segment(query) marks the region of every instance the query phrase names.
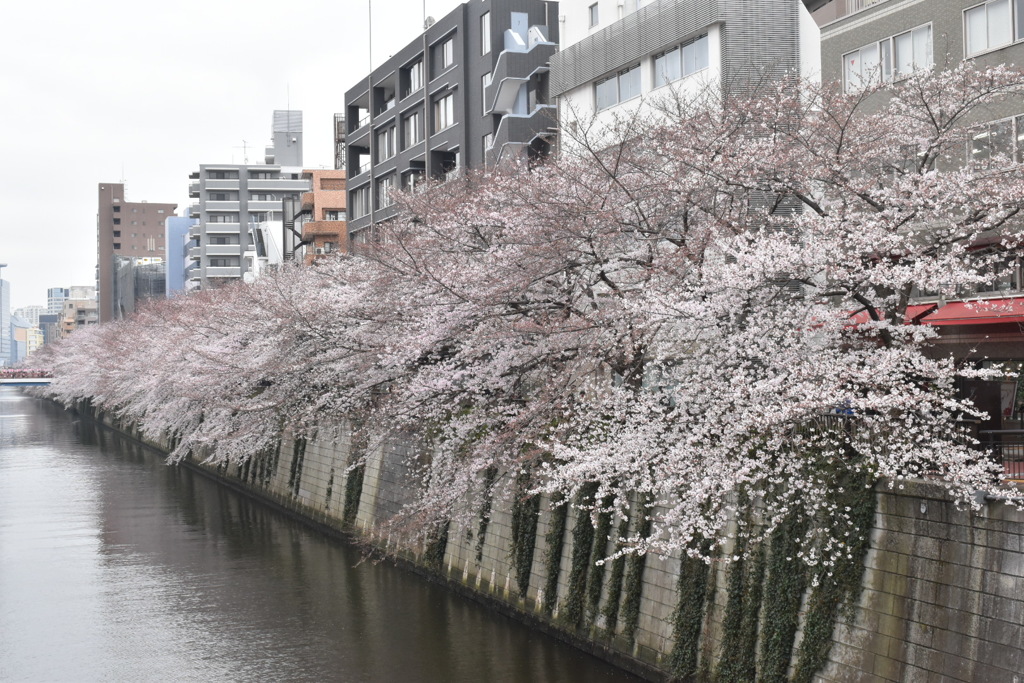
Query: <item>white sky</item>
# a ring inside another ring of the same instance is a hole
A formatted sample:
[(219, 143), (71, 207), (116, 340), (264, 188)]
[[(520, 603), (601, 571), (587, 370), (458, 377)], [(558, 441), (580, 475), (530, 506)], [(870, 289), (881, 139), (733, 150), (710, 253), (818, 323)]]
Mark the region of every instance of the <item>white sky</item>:
[[(0, 263), (7, 263), (0, 276), (11, 283), (11, 309), (46, 302), (46, 288), (95, 284), (97, 184), (125, 181), (127, 201), (176, 202), (181, 215), (188, 204), (188, 175), (202, 163), (243, 163), (243, 139), (250, 146), (249, 163), (260, 163), (271, 133), (272, 110), (290, 107), (304, 111), (304, 166), (333, 168), (333, 113), (343, 111), (344, 93), (369, 71), (367, 32), (368, 0), (292, 0), (283, 2), (224, 0), (144, 2), (137, 0), (49, 1), (4, 3), (5, 34), (0, 45)], [(458, 5), (460, 0), (372, 0), (374, 67), (422, 33), (423, 11), (439, 19)]]

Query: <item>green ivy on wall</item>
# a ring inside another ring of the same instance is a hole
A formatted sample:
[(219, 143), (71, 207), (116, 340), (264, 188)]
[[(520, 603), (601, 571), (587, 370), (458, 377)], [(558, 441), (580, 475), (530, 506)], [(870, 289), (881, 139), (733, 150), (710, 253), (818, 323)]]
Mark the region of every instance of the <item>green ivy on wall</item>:
[(612, 515), (610, 509), (614, 502), (614, 497), (606, 496), (601, 503), (602, 509), (598, 516), (594, 532), (592, 548), (589, 563), (589, 576), (587, 584), (586, 607), (586, 623), (593, 623), (598, 611), (602, 589), (604, 572), (604, 559), (607, 555), (607, 547), (611, 529)]
[(684, 554), (681, 560), (680, 574), (677, 583), (679, 600), (673, 616), (673, 630), (674, 646), (669, 659), (668, 665), (670, 673), (674, 678), (681, 679), (691, 678), (698, 675), (698, 653), (708, 591), (709, 565), (701, 559)]
[(484, 471), (483, 492), (483, 498), (480, 511), (475, 550), (475, 559), (477, 564), (481, 563), (483, 556), (486, 534), (490, 519), (493, 501), (493, 491), (498, 472), (496, 467), (491, 466)]
[[(612, 562), (608, 588), (608, 593), (602, 613), (605, 619), (605, 633), (607, 637), (613, 637), (617, 625), (620, 608), (626, 562), (626, 555), (619, 555)], [(630, 521), (627, 515), (620, 521), (617, 532), (618, 538), (626, 538), (628, 534)], [(624, 548), (621, 541), (616, 544), (615, 552), (619, 552)]]
[(525, 470), (516, 476), (515, 489), (512, 505), (510, 558), (515, 576), (518, 594), (521, 599), (527, 598), (536, 543), (536, 537), (539, 518), (540, 496), (527, 494), (531, 486), (531, 474), (529, 470)]
[(595, 529), (588, 510), (594, 506), (594, 499), (598, 486), (597, 482), (589, 482), (581, 487), (577, 497), (577, 516), (572, 532), (572, 548), (566, 596), (562, 604), (560, 617), (565, 624), (577, 628), (582, 625), (584, 613), (584, 603)]
[[(646, 555), (633, 553), (628, 558), (624, 589), (624, 599), (622, 608), (623, 626), (623, 636), (632, 644), (639, 623), (640, 609), (642, 595), (643, 575), (646, 564)], [(637, 535), (644, 540), (650, 536), (652, 525), (651, 511), (652, 501), (649, 497), (645, 497), (638, 507), (638, 513)]]
[(815, 673), (825, 665), (832, 647), (835, 625), (844, 607), (852, 609), (861, 590), (864, 571), (864, 559), (870, 544), (870, 530), (873, 526), (876, 504), (876, 498), (868, 472), (846, 473), (829, 494), (840, 510), (849, 507), (850, 524), (859, 530), (859, 534), (851, 536), (849, 552), (841, 557), (830, 570), (818, 576), (818, 585), (811, 591), (796, 668), (793, 678), (794, 683), (810, 683)]
[(543, 603), (542, 608), (544, 613), (550, 616), (553, 612), (557, 599), (557, 591), (562, 555), (562, 550), (568, 513), (568, 504), (564, 497), (561, 493), (555, 493), (551, 500), (551, 517), (549, 527), (545, 538), (546, 552), (545, 560), (546, 574)]
[(800, 548), (799, 542), (807, 531), (807, 519), (800, 515), (793, 513), (783, 520), (770, 536), (764, 593), (764, 611), (761, 631), (759, 683), (786, 683), (799, 619), (799, 610), (806, 586), (806, 567), (798, 555)]

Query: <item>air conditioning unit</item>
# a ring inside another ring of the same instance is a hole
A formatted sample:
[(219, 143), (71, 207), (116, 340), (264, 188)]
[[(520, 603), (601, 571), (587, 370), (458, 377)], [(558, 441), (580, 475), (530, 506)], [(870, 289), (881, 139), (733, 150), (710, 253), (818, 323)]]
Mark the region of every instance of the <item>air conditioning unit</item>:
[(323, 248), (315, 248), (315, 254), (318, 255), (323, 255), (325, 252)]

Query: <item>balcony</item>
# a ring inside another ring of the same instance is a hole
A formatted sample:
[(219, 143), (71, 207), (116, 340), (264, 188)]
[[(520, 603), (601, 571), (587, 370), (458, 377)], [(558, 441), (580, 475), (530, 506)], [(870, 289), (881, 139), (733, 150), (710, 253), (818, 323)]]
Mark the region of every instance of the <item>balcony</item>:
[(240, 234), (241, 224), (237, 222), (231, 223), (220, 223), (210, 222), (205, 224), (205, 230), (206, 234)]
[(210, 190), (239, 190), (239, 179), (206, 179), (205, 189)]
[(310, 186), (310, 181), (306, 179), (290, 179), (280, 178), (278, 179), (249, 179), (247, 183), (247, 187), (249, 191), (265, 191), (294, 192), (299, 193), (309, 190)]
[(239, 256), (240, 252), (240, 245), (236, 244), (221, 245), (217, 244), (206, 244), (205, 251), (206, 256), (212, 256), (216, 257), (221, 256)]
[(522, 50), (505, 50), (499, 56), (493, 71), (491, 81), (485, 91), (486, 113), (510, 113), (514, 110), (521, 86), (527, 83), (533, 75), (549, 71), (549, 61), (558, 49), (554, 43), (538, 42)]
[(271, 211), (282, 212), (282, 200), (278, 199), (279, 200), (251, 200), (246, 203), (246, 207), (249, 212), (267, 212)]
[(189, 198), (199, 198), (200, 194), (200, 181), (196, 180), (189, 183)]
[(189, 208), (190, 215), (193, 217), (199, 217), (201, 212), (201, 206), (198, 202), (190, 205)]
[(205, 205), (207, 212), (228, 212), (237, 213), (239, 210), (239, 201), (207, 201)]
[(207, 267), (205, 270), (205, 276), (208, 278), (215, 278), (219, 277), (230, 278), (241, 278), (241, 270), (239, 266), (234, 266), (232, 267)]
[(193, 247), (188, 250), (188, 256), (190, 259), (197, 260), (201, 258), (201, 247)]

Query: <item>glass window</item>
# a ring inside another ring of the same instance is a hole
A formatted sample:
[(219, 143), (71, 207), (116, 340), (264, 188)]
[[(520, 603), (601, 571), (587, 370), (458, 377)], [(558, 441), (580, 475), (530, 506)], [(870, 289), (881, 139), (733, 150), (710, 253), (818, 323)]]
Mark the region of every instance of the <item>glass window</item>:
[(480, 19), (481, 41), (481, 54), (484, 55), (490, 53), (491, 49), (490, 22), (490, 12), (485, 12)]
[(454, 124), (454, 98), (453, 94), (449, 94), (434, 101), (433, 109), (434, 119), (434, 133), (438, 132), (447, 128)]
[(441, 47), (441, 60), (442, 68), (449, 68), (454, 62), (454, 38), (450, 38), (444, 42)]
[(589, 21), (589, 25), (591, 28), (597, 26), (599, 22), (598, 4), (594, 3), (588, 7)]
[(619, 73), (619, 101), (621, 102), (632, 98), (637, 97), (641, 94), (641, 83), (639, 66), (635, 66)]
[(353, 218), (360, 218), (370, 213), (370, 187), (367, 185), (357, 189), (352, 192), (352, 214)]
[[(1011, 0), (992, 0), (964, 11), (966, 54), (969, 56), (1006, 45), (1022, 37), (1022, 19), (1021, 15), (1024, 10), (1024, 2), (1017, 0), (1011, 6)], [(1014, 36), (1015, 30), (1014, 13), (1016, 13), (1016, 36)]]
[(488, 72), (481, 77), (482, 95), (482, 114), (488, 114), (487, 88), (490, 83), (492, 74)]
[(377, 180), (377, 208), (379, 209), (391, 206), (394, 202), (392, 191), (394, 188), (394, 174), (390, 174)]
[(423, 62), (420, 60), (407, 67), (404, 71), (404, 89), (402, 94), (402, 98), (406, 97), (422, 88), (423, 82)]
[(601, 110), (615, 105), (618, 101), (617, 78), (613, 76), (595, 84), (596, 106), (597, 110)]
[(660, 87), (681, 78), (682, 74), (680, 60), (680, 48), (677, 47), (654, 58), (654, 67), (655, 71), (654, 78), (655, 87)]
[(396, 139), (395, 141), (396, 130), (393, 125), (377, 134), (377, 155), (378, 161), (389, 159), (395, 155), (396, 151)]
[(420, 111), (416, 111), (409, 114), (403, 118), (403, 149), (408, 149), (409, 147), (422, 141), (422, 117)]

